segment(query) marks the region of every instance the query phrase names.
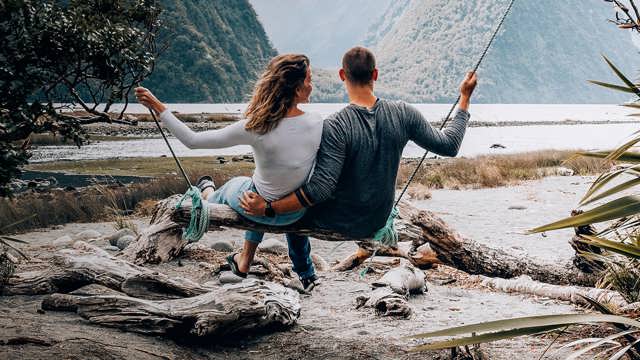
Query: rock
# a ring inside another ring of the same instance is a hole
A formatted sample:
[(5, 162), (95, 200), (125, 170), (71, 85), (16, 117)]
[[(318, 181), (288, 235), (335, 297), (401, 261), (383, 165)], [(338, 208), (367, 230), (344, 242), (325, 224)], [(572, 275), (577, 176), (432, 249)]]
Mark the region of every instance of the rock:
[(220, 266), (205, 262), (199, 262), (197, 263), (198, 267), (199, 267), (208, 272), (213, 274), (217, 274), (220, 270)]
[(575, 174), (574, 170), (564, 167), (558, 167), (556, 170), (556, 174), (560, 176), (572, 176)]
[(218, 241), (214, 241), (211, 245), (211, 249), (222, 252), (231, 252), (235, 250), (234, 246), (230, 241), (224, 240), (216, 240)]
[(492, 149), (504, 149), (507, 147), (501, 144), (493, 144), (489, 147)]
[(235, 156), (233, 157), (232, 158), (232, 162), (239, 162), (243, 160), (243, 158), (241, 157)]
[(116, 246), (110, 245), (109, 246), (105, 246), (104, 249), (104, 250), (116, 252), (119, 252), (121, 249)]
[(285, 280), (284, 285), (284, 286), (295, 290), (301, 293), (304, 293), (305, 291), (301, 281), (296, 277), (292, 279)]
[[(277, 266), (280, 271), (286, 276), (292, 276), (292, 268), (290, 264), (278, 264)], [(317, 271), (317, 268), (316, 269)]]
[(325, 271), (329, 270), (330, 267), (328, 263), (320, 256), (318, 254), (312, 253), (311, 256), (312, 261), (314, 265), (315, 270), (318, 271)]
[(229, 271), (227, 271), (222, 273), (219, 277), (219, 280), (221, 284), (228, 284), (239, 283), (243, 281), (244, 279), (236, 275)]
[(53, 245), (56, 246), (66, 246), (71, 245), (74, 241), (70, 236), (66, 235), (64, 236), (62, 236), (53, 241)]
[(515, 205), (513, 206), (509, 206), (508, 209), (511, 210), (523, 210), (528, 209), (524, 206), (519, 205)]
[(269, 238), (262, 241), (258, 247), (261, 252), (276, 254), (286, 254), (288, 250), (287, 245), (281, 241), (277, 239), (273, 238)]
[(136, 241), (136, 237), (132, 235), (124, 235), (117, 240), (116, 245), (118, 248), (122, 250), (129, 246), (132, 242)]
[(135, 234), (132, 230), (127, 228), (123, 228), (112, 234), (106, 238), (112, 246), (117, 246), (117, 241), (122, 237), (128, 235), (135, 236)]
[(75, 240), (85, 241), (98, 238), (102, 236), (101, 235), (98, 231), (92, 230), (87, 230), (80, 232), (75, 235)]

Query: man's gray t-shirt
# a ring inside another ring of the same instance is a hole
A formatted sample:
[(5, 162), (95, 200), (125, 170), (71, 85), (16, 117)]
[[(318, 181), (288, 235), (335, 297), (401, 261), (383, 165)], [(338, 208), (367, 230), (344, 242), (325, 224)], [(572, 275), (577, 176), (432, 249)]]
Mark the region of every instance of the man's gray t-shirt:
[(314, 172), (310, 181), (301, 188), (314, 206), (308, 210), (303, 221), (314, 226), (335, 231), (354, 238), (367, 238), (384, 226), (393, 206), (396, 186), (396, 177), (403, 150), (409, 140), (434, 153), (445, 156), (455, 156), (460, 148), (470, 116), (467, 111), (458, 110), (453, 120), (442, 132), (431, 126), (416, 108), (404, 102), (379, 99), (371, 109), (351, 104), (325, 120), (321, 142)]

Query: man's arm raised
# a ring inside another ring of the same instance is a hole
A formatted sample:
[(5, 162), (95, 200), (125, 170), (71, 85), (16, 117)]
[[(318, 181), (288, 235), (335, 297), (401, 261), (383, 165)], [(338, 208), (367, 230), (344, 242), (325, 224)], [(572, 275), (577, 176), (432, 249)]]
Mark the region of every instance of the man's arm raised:
[[(271, 203), (272, 207), (277, 214), (294, 212), (320, 203), (328, 199), (333, 193), (336, 187), (343, 168), (347, 150), (346, 134), (336, 119), (327, 119), (324, 124), (322, 138), (316, 160), (316, 164), (309, 182), (287, 196)], [(245, 192), (240, 199), (241, 206), (249, 215), (264, 216), (267, 202), (258, 194), (251, 192)]]
[(406, 122), (405, 121), (406, 130), (410, 140), (412, 140), (421, 147), (436, 154), (444, 156), (453, 156), (457, 155), (463, 139), (468, 121), (470, 116), (468, 112), (470, 98), (477, 83), (475, 72), (467, 74), (460, 87), (460, 100), (457, 111), (452, 122), (447, 125), (443, 130), (439, 130), (433, 127), (416, 108), (407, 104), (405, 108)]

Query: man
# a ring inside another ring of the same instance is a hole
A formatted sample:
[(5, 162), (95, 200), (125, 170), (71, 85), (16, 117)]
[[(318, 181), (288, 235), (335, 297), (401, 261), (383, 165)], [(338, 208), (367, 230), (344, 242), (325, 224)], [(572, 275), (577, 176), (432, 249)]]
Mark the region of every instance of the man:
[[(460, 103), (454, 118), (442, 132), (433, 128), (416, 108), (403, 102), (380, 99), (374, 95), (374, 84), (378, 77), (374, 56), (367, 48), (355, 47), (345, 53), (339, 75), (346, 87), (350, 102), (348, 106), (326, 119), (323, 126), (323, 133), (314, 171), (308, 183), (286, 197), (273, 202), (267, 202), (252, 191), (242, 195), (241, 206), (250, 214), (261, 215), (272, 213), (288, 213), (307, 207), (308, 211), (302, 221), (311, 226), (332, 230), (353, 238), (368, 238), (385, 225), (394, 203), (397, 173), (403, 150), (409, 140), (434, 153), (445, 156), (455, 156), (460, 148), (470, 116), (468, 109), (471, 96), (477, 84), (475, 73), (468, 73), (460, 87)], [(307, 237), (300, 235), (298, 240), (310, 251)]]

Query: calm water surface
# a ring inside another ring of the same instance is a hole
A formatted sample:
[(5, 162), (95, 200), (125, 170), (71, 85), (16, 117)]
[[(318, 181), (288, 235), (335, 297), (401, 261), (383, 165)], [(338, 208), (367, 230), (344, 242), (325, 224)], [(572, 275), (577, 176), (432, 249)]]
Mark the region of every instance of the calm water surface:
[[(478, 104), (471, 107), (472, 121), (510, 123), (521, 123), (520, 126), (494, 126), (469, 128), (459, 155), (469, 157), (486, 154), (513, 153), (548, 149), (567, 150), (583, 149), (588, 150), (597, 150), (610, 149), (624, 141), (628, 136), (640, 128), (635, 117), (629, 117), (634, 113), (631, 109), (615, 105), (547, 105)], [(100, 159), (122, 157), (156, 157), (169, 154), (162, 139), (143, 139), (137, 140), (92, 143), (79, 149), (74, 146), (62, 146), (42, 147), (34, 149), (32, 161), (37, 162), (59, 160)], [(183, 113), (240, 113), (245, 109), (246, 104), (170, 104), (169, 109)], [(250, 146), (237, 146), (225, 149), (209, 150), (189, 150), (174, 138), (171, 142), (179, 156), (202, 156), (246, 154), (251, 152)], [(417, 104), (416, 106), (428, 120), (437, 121), (445, 115), (450, 105), (444, 104)], [(326, 116), (342, 108), (345, 104), (306, 104), (304, 110), (318, 112)], [(404, 157), (420, 157), (424, 151), (416, 145), (410, 142), (404, 150)], [(600, 122), (605, 121), (625, 123), (564, 125), (556, 123), (569, 120), (587, 122)], [(133, 104), (128, 107), (129, 113), (142, 113), (146, 110), (138, 104)], [(526, 125), (534, 122), (544, 122), (550, 125)], [(490, 148), (496, 143), (506, 147), (497, 149)]]

